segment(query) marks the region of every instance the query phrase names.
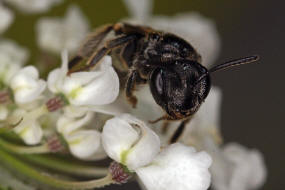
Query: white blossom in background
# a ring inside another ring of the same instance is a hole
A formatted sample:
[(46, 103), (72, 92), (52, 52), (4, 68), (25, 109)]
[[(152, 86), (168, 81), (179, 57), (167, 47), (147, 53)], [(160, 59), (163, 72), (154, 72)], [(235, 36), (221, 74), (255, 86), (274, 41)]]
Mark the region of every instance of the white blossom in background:
[(216, 59), (219, 54), (220, 48), (220, 40), (217, 29), (214, 23), (210, 19), (206, 18), (201, 15), (197, 13), (181, 13), (174, 16), (167, 16), (161, 15), (159, 16), (151, 14), (153, 0), (140, 1), (142, 0), (124, 0), (125, 4), (128, 9), (129, 13), (133, 17), (126, 19), (126, 20), (132, 23), (137, 24), (141, 24), (150, 26), (155, 29), (173, 33), (179, 36), (189, 42), (197, 51), (202, 57), (202, 65), (207, 67), (214, 63)]
[(14, 18), (14, 16), (12, 12), (1, 4), (0, 5), (0, 19), (1, 17), (0, 22), (0, 34), (1, 34), (6, 31), (6, 30), (11, 24)]
[(48, 11), (51, 7), (60, 3), (64, 1), (62, 0), (3, 0), (6, 2), (15, 7), (21, 11), (27, 13), (40, 13)]
[(123, 0), (123, 1), (129, 12), (130, 16), (136, 20), (141, 21), (145, 21), (151, 16), (153, 3), (152, 0)]
[(15, 76), (11, 79), (10, 86), (13, 91), (15, 101), (19, 104), (23, 104), (32, 102), (38, 100), (45, 89), (46, 87), (46, 83), (43, 79), (39, 79), (39, 73), (37, 69), (33, 66), (26, 66), (16, 73), (15, 72)]
[(129, 170), (134, 170), (138, 168), (146, 165), (150, 163), (153, 159), (160, 151), (160, 142), (159, 138), (151, 129), (147, 127), (145, 123), (132, 116), (128, 114), (123, 114), (123, 115), (115, 117), (107, 121), (104, 126), (102, 134), (102, 140), (103, 146), (108, 156), (114, 160), (127, 166)]
[(67, 76), (68, 66), (68, 59), (66, 51), (62, 56), (62, 67), (54, 70), (49, 74), (48, 79), (48, 87), (50, 91), (56, 94), (63, 94), (67, 99), (71, 105), (77, 106), (90, 107), (90, 108), (102, 105), (109, 104), (115, 101), (119, 93), (119, 79), (117, 74), (112, 66), (112, 61), (110, 56), (105, 56), (97, 66), (95, 70), (86, 72), (79, 72), (73, 73), (69, 76)]
[[(258, 189), (264, 184), (266, 177), (266, 170), (263, 156), (259, 151), (254, 149), (250, 150), (238, 144), (234, 143), (229, 143), (223, 147), (218, 158), (212, 158), (217, 160), (217, 163), (213, 172), (213, 188), (216, 190), (249, 190)], [(216, 159), (221, 159), (222, 157), (223, 161), (222, 161)], [(226, 165), (222, 166), (221, 164)]]
[[(39, 122), (38, 122), (37, 118), (31, 118), (24, 122), (20, 122), (22, 123), (13, 128), (13, 131), (17, 134), (18, 134), (21, 139), (28, 145), (35, 145), (40, 143), (42, 139), (43, 135), (43, 131), (41, 127)], [(14, 118), (14, 122), (18, 120), (20, 121), (28, 112), (26, 110), (22, 109), (17, 109), (12, 113)]]
[(211, 157), (205, 152), (197, 152), (194, 148), (183, 145), (179, 143), (175, 143), (164, 149), (161, 152), (149, 165), (137, 169), (136, 172), (140, 179), (144, 185), (148, 190), (166, 190), (170, 189), (181, 190), (206, 190), (210, 185), (211, 178), (210, 174), (208, 170), (212, 162)]
[(0, 43), (0, 82), (8, 86), (11, 79), (20, 69), (26, 62), (28, 58), (28, 52), (25, 48), (21, 47), (14, 42), (13, 42), (9, 40), (1, 40)]
[(60, 54), (63, 49), (67, 49), (70, 53), (74, 53), (79, 47), (83, 40), (89, 32), (89, 27), (88, 22), (86, 18), (82, 13), (78, 6), (72, 5), (74, 6), (70, 6), (64, 18), (41, 18), (38, 22), (36, 26), (37, 36), (37, 42), (39, 47), (44, 50), (56, 54)]

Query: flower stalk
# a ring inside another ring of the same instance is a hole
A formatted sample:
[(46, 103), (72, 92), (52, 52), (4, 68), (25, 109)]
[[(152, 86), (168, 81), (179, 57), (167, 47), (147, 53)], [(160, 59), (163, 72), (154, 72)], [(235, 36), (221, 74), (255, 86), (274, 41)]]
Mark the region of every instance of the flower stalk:
[(49, 153), (51, 152), (49, 148), (48, 144), (44, 144), (36, 146), (25, 146), (17, 145), (10, 143), (6, 141), (1, 138), (0, 139), (0, 146), (12, 152), (19, 154), (40, 154)]
[(60, 159), (60, 158), (48, 155), (30, 155), (26, 154), (28, 155), (23, 155), (23, 158), (28, 160), (35, 164), (45, 167), (52, 170), (57, 171), (75, 176), (86, 177), (94, 177), (105, 176), (108, 172), (108, 168), (103, 167), (89, 166), (91, 165), (82, 164), (68, 160), (64, 159)]
[(112, 175), (109, 173), (104, 177), (100, 179), (93, 180), (87, 181), (68, 181), (59, 179), (43, 173), (36, 170), (27, 164), (15, 158), (8, 153), (0, 149), (0, 158), (1, 162), (12, 168), (18, 172), (30, 178), (39, 182), (47, 185), (54, 188), (69, 189), (91, 189), (98, 188), (115, 183), (112, 178)]

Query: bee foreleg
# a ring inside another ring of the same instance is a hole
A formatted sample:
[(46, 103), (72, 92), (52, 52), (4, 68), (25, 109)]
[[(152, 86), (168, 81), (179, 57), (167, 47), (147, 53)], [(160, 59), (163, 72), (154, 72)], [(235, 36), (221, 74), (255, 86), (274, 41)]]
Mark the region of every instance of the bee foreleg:
[(177, 142), (182, 135), (184, 131), (185, 127), (188, 122), (190, 122), (191, 118), (189, 118), (181, 122), (177, 129), (176, 129), (174, 133), (171, 137), (169, 141), (169, 145), (170, 144)]

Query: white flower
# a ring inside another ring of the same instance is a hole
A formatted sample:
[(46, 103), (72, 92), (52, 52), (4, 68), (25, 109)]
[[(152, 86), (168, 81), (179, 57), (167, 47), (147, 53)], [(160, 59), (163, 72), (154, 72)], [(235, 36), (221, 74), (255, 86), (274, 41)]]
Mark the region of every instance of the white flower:
[(95, 160), (106, 157), (105, 156), (105, 154), (101, 145), (101, 139), (100, 134), (98, 131), (94, 130), (79, 130), (65, 136), (67, 142), (69, 146), (69, 148), (72, 154), (76, 157), (83, 160)]
[(50, 90), (54, 93), (63, 93), (68, 100), (70, 104), (77, 106), (85, 106), (90, 107), (98, 105), (102, 105), (112, 103), (117, 97), (119, 93), (119, 79), (117, 74), (112, 66), (112, 61), (110, 56), (105, 56), (100, 63), (99, 62), (94, 71), (72, 73), (70, 76), (67, 76), (67, 66), (68, 62), (66, 53), (63, 53), (62, 57), (63, 61), (62, 67), (51, 72), (48, 77), (48, 86)]
[(209, 188), (210, 182), (210, 174), (208, 170), (210, 166), (212, 161), (210, 156), (205, 152), (197, 152), (194, 148), (190, 147), (177, 143), (171, 145), (165, 149), (148, 165), (137, 169), (136, 172), (140, 179), (144, 185), (148, 190), (166, 190), (170, 189), (181, 190), (205, 190)]
[(58, 4), (63, 1), (61, 0), (4, 0), (8, 3), (14, 6), (20, 10), (27, 13), (39, 13), (44, 12), (48, 10), (54, 5)]
[(16, 102), (20, 104), (31, 102), (38, 99), (46, 87), (46, 83), (43, 79), (39, 79), (39, 74), (37, 69), (33, 66), (28, 66), (23, 68), (15, 74), (15, 76), (11, 79), (11, 83), (10, 86), (13, 91), (14, 97)]
[[(28, 121), (26, 120), (14, 128), (13, 129), (14, 132), (19, 135), (22, 140), (28, 145), (35, 145), (39, 143), (40, 143), (41, 140), (43, 135), (43, 132), (39, 123), (35, 118), (30, 118)], [(18, 109), (13, 112), (14, 119), (15, 118), (19, 119), (21, 118), (25, 116), (25, 115), (29, 113), (22, 109)], [(15, 120), (16, 122), (16, 119)]]
[(258, 189), (264, 184), (266, 177), (266, 170), (264, 160), (262, 154), (257, 150), (250, 150), (238, 144), (234, 143), (230, 143), (225, 146), (220, 153), (223, 154), (212, 158), (214, 159), (213, 169), (211, 171), (213, 175), (213, 185), (214, 189), (219, 190), (249, 190)]
[(114, 160), (127, 166), (129, 170), (134, 170), (145, 165), (149, 164), (158, 153), (160, 149), (160, 141), (158, 136), (141, 121), (132, 116), (128, 114), (124, 114), (120, 116), (115, 117), (107, 121), (103, 129), (102, 136), (102, 140), (103, 146), (108, 156)]
[(27, 50), (19, 46), (13, 42), (8, 40), (1, 40), (0, 43), (0, 81), (6, 85), (9, 85), (9, 83), (11, 79), (15, 74), (15, 73), (19, 71), (21, 67), (26, 61), (28, 57), (28, 53)]
[(75, 6), (71, 6), (68, 10), (64, 18), (43, 18), (38, 21), (37, 26), (37, 40), (39, 47), (45, 50), (56, 54), (60, 54), (63, 49), (67, 49), (70, 52), (75, 52), (79, 47), (82, 41), (86, 36), (88, 34), (89, 28), (87, 20), (81, 12), (79, 7)]
[(14, 18), (14, 16), (11, 11), (0, 4), (0, 19), (1, 17), (0, 22), (0, 34), (4, 32), (9, 27), (12, 22)]
[(65, 115), (62, 116), (58, 119), (57, 124), (57, 131), (62, 134), (67, 135), (80, 128), (86, 125), (90, 122), (94, 115), (92, 112), (89, 112), (87, 113), (81, 117), (78, 118), (68, 117)]

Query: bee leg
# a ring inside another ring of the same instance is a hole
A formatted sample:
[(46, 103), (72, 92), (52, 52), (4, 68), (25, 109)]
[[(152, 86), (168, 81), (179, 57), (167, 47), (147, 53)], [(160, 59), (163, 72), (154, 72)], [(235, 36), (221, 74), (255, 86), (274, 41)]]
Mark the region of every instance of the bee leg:
[(169, 145), (170, 144), (177, 142), (183, 133), (186, 125), (189, 121), (190, 123), (191, 118), (189, 118), (185, 120), (180, 123), (180, 124), (172, 136), (169, 141)]
[(168, 131), (169, 121), (164, 121), (161, 127), (161, 132), (162, 134), (166, 134)]
[(136, 39), (136, 36), (134, 35), (127, 35), (125, 36), (119, 37), (109, 41), (107, 41), (103, 47), (94, 52), (88, 60), (85, 66), (78, 68), (73, 67), (73, 68), (69, 70), (68, 74), (70, 74), (74, 72), (90, 70), (95, 67), (98, 62), (106, 55), (115, 48), (119, 47), (131, 41)]
[(75, 66), (81, 61), (85, 58), (86, 58), (90, 57), (103, 40), (109, 33), (113, 29), (113, 25), (111, 24), (107, 24), (109, 25), (105, 25), (95, 30), (95, 32), (94, 32), (87, 36), (87, 37), (82, 44), (76, 56), (71, 59), (68, 64), (68, 68), (71, 69)]
[(137, 71), (135, 70), (131, 72), (128, 78), (126, 83), (126, 87), (125, 90), (127, 99), (131, 104), (133, 108), (135, 108), (137, 103), (137, 99), (135, 95), (133, 93), (135, 89), (135, 86), (138, 75), (139, 75)]
[(154, 120), (147, 121), (152, 124), (153, 124), (158, 122), (162, 120), (170, 121), (177, 120), (170, 117), (170, 116), (166, 114), (166, 115), (160, 117)]

